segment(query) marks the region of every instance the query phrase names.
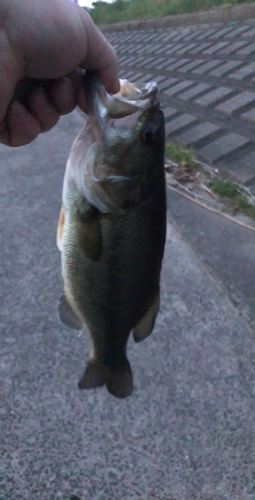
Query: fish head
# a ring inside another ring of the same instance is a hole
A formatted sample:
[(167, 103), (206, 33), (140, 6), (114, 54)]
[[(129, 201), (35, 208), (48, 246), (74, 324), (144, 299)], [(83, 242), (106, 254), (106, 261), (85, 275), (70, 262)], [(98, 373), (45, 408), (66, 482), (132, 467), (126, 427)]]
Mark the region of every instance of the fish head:
[(154, 81), (139, 88), (128, 84), (124, 81), (122, 86), (130, 88), (129, 96), (119, 97), (113, 96), (109, 103), (107, 115), (105, 122), (103, 148), (105, 161), (117, 174), (135, 176), (133, 175), (147, 176), (156, 166), (159, 155), (163, 156), (164, 150), (164, 119), (163, 114), (156, 99), (157, 85)]
[(164, 116), (157, 100), (157, 92), (158, 88), (156, 82), (147, 83), (139, 86), (131, 83), (126, 80), (120, 80), (120, 91), (114, 95), (109, 95), (102, 84), (93, 74), (88, 74), (85, 86), (86, 97), (89, 103), (88, 118), (84, 128), (77, 138), (72, 148), (68, 161), (69, 169), (75, 179), (77, 188), (90, 203), (95, 206), (103, 213), (121, 210), (138, 204), (145, 195), (148, 186), (163, 168), (164, 162), (164, 143), (165, 139), (164, 124)]

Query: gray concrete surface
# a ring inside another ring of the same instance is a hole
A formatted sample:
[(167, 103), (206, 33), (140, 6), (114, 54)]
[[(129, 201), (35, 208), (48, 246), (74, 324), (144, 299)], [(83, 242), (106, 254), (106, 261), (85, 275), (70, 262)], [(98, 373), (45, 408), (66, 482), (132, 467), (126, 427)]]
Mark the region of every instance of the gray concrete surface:
[[(159, 82), (162, 106), (166, 109), (171, 107), (171, 114), (167, 117), (166, 130), (168, 141), (175, 141), (187, 147), (193, 147), (199, 158), (217, 167), (224, 175), (231, 176), (239, 182), (245, 183), (255, 194), (255, 166), (254, 162), (255, 144), (254, 138), (255, 126), (255, 94), (254, 90), (255, 74), (255, 39), (254, 18), (240, 22), (220, 23), (152, 29), (140, 29), (129, 31), (113, 31), (107, 35), (117, 52), (119, 58), (120, 76), (131, 80), (146, 81), (154, 79)], [(198, 136), (197, 127), (201, 128)]]
[[(0, 500), (69, 500), (73, 494), (82, 500), (255, 500), (255, 425), (254, 418), (255, 378), (255, 334), (228, 291), (228, 273), (221, 282), (217, 268), (202, 261), (201, 246), (213, 244), (208, 238), (210, 231), (216, 236), (227, 228), (208, 215), (193, 213), (193, 241), (189, 239), (183, 220), (190, 210), (169, 194), (169, 213), (168, 234), (162, 276), (161, 309), (153, 335), (140, 345), (129, 344), (129, 356), (134, 373), (135, 391), (130, 399), (118, 402), (103, 389), (81, 393), (76, 385), (88, 355), (88, 339), (64, 328), (57, 318), (58, 299), (62, 289), (59, 255), (55, 245), (55, 236), (65, 162), (72, 140), (82, 123), (82, 118), (76, 112), (61, 120), (56, 128), (24, 148), (12, 150), (0, 145), (1, 172), (0, 195), (0, 246), (1, 250), (0, 283), (0, 385), (1, 389), (0, 422), (1, 449), (0, 462)], [(231, 226), (232, 242), (238, 241), (241, 254), (249, 246), (250, 270), (253, 273), (255, 233), (235, 232), (238, 226)], [(242, 291), (242, 307), (252, 308), (253, 288), (249, 297), (243, 293), (238, 273), (232, 285), (236, 292)], [(223, 269), (231, 258), (224, 245), (217, 246), (217, 257)], [(171, 221), (176, 213), (181, 215), (172, 225)], [(215, 254), (207, 257), (209, 263), (216, 259)]]
[[(251, 328), (255, 331), (255, 232), (235, 223), (221, 215), (211, 212), (176, 193), (168, 190), (168, 209), (169, 219), (177, 228), (199, 258), (213, 275), (222, 288), (227, 294), (241, 316), (243, 315)], [(246, 223), (250, 224), (249, 220), (245, 220)]]

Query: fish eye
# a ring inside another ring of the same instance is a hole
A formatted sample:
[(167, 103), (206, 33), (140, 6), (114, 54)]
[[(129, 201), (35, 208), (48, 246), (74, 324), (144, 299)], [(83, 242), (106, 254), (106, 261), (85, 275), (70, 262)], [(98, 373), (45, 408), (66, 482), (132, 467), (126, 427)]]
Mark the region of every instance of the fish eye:
[(153, 142), (156, 136), (156, 134), (155, 125), (151, 123), (147, 123), (143, 128), (141, 134), (142, 138), (144, 142), (149, 144)]

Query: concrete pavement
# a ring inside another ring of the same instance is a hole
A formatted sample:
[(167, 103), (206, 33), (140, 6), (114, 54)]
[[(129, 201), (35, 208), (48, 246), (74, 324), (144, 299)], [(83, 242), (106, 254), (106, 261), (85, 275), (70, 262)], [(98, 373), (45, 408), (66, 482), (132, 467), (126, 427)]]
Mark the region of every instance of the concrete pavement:
[[(13, 150), (0, 146), (1, 169), (0, 198), (1, 297), (0, 302), (0, 385), (1, 389), (0, 424), (1, 447), (0, 462), (0, 500), (70, 500), (71, 496), (83, 500), (255, 500), (255, 444), (254, 440), (255, 358), (254, 312), (255, 234), (208, 212), (197, 210), (169, 192), (168, 233), (162, 277), (161, 309), (153, 335), (137, 346), (130, 339), (129, 358), (134, 372), (135, 390), (131, 398), (118, 402), (104, 388), (89, 392), (79, 392), (77, 382), (87, 359), (89, 346), (87, 338), (63, 327), (57, 317), (57, 306), (62, 287), (59, 254), (54, 243), (65, 163), (73, 138), (82, 125), (82, 117), (75, 112), (62, 120), (51, 132), (40, 136), (32, 145)], [(236, 261), (231, 264), (236, 241), (238, 250)]]
[(119, 58), (120, 76), (135, 81), (146, 81), (154, 79), (158, 81), (161, 95), (161, 101), (165, 110), (166, 120), (166, 131), (169, 142), (173, 140), (185, 146), (194, 148), (199, 158), (215, 166), (223, 173), (247, 185), (255, 193), (255, 143), (254, 139), (255, 125), (255, 28), (254, 19), (240, 22), (205, 24), (157, 29), (141, 29), (129, 31), (118, 31), (106, 34), (116, 50)]

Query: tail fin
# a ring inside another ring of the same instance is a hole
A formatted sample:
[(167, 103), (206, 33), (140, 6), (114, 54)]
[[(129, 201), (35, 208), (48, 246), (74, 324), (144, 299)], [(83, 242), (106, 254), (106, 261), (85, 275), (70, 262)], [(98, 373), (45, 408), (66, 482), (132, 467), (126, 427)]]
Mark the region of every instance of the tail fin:
[(89, 360), (84, 374), (78, 383), (79, 389), (93, 389), (101, 386), (105, 384), (109, 392), (118, 398), (125, 398), (131, 395), (133, 391), (133, 381), (131, 368), (126, 356), (122, 359), (120, 364), (108, 364), (110, 365), (103, 364), (94, 359)]
[(95, 360), (91, 359), (88, 362), (84, 373), (77, 386), (81, 389), (94, 389), (103, 386), (106, 382), (110, 374), (110, 370), (105, 365), (101, 364)]

